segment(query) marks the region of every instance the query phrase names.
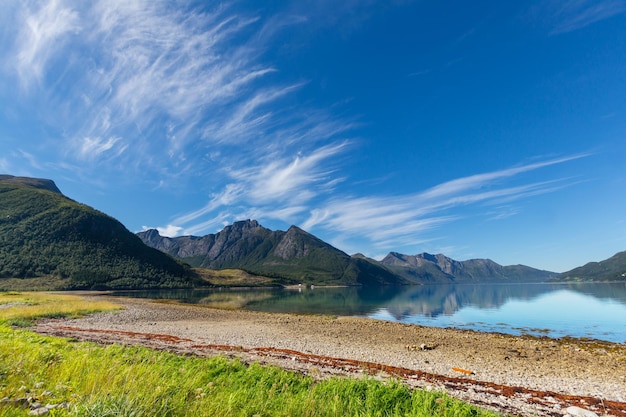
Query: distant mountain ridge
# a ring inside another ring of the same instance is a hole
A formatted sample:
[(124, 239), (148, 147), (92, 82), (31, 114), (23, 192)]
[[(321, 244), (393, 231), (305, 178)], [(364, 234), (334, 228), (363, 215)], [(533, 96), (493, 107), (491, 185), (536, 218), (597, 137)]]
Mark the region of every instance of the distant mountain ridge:
[(424, 253), (412, 256), (391, 252), (381, 261), (370, 259), (361, 254), (350, 256), (297, 227), (292, 225), (287, 231), (272, 231), (263, 227), (255, 220), (238, 221), (217, 233), (204, 236), (163, 237), (154, 229), (137, 233), (144, 243), (180, 259), (193, 266), (212, 269), (239, 268), (256, 274), (275, 277), (282, 277), (291, 282), (300, 281), (339, 285), (392, 284), (398, 285), (432, 283), (494, 282), (533, 282), (547, 280), (557, 274), (521, 265), (502, 266), (488, 259), (476, 259), (465, 261), (456, 261), (441, 254), (435, 255)]
[(518, 282), (543, 281), (553, 278), (556, 274), (552, 272), (540, 270), (523, 265), (503, 266), (489, 259), (472, 259), (464, 261), (456, 261), (442, 254), (433, 255), (428, 253), (423, 253), (416, 255), (406, 255), (391, 251), (380, 263), (384, 265), (397, 274), (411, 280), (418, 281), (422, 283), (435, 283), (492, 282), (496, 281), (505, 282)]
[(164, 254), (145, 245), (119, 222), (111, 217), (92, 208), (74, 201), (64, 196), (53, 181), (50, 180), (0, 175), (0, 278), (40, 278), (53, 277), (62, 282), (64, 289), (86, 289), (192, 287), (197, 281), (189, 267)]
[(157, 230), (151, 229), (137, 234), (145, 244), (185, 261), (192, 266), (211, 269), (240, 268), (250, 273), (283, 279), (285, 284), (306, 283), (325, 285), (401, 285), (411, 283), (378, 264), (364, 259), (352, 257), (314, 236), (295, 226), (291, 226), (287, 231), (273, 231), (262, 226), (255, 220), (237, 221), (216, 234), (210, 234), (202, 237), (186, 236), (172, 238), (160, 236)]

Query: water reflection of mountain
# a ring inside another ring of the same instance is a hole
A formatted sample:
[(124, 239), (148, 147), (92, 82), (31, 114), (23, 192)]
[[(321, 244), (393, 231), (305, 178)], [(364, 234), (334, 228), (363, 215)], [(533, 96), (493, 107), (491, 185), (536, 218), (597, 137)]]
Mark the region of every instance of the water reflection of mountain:
[(312, 313), (351, 316), (365, 315), (378, 308), (389, 303), (393, 299), (406, 290), (406, 287), (382, 286), (372, 287), (319, 288), (311, 289), (276, 291), (270, 298), (250, 303), (246, 308), (251, 310), (271, 312), (286, 312), (308, 314)]
[(588, 282), (586, 283), (574, 283), (564, 284), (560, 286), (569, 289), (604, 300), (610, 300), (624, 304), (626, 304), (626, 283), (596, 283)]
[(201, 304), (219, 308), (245, 308), (249, 303), (263, 299), (271, 298), (274, 290), (268, 289), (230, 289), (225, 290), (219, 289), (168, 289), (164, 290), (116, 291), (113, 295), (136, 298), (148, 298), (156, 300), (166, 300), (175, 301), (188, 304)]
[(397, 295), (386, 304), (386, 309), (395, 319), (400, 320), (413, 315), (419, 315), (431, 317), (442, 315), (451, 315), (462, 308), (467, 307), (475, 307), (483, 309), (491, 309), (500, 307), (510, 300), (530, 300), (551, 292), (562, 290), (570, 290), (592, 296), (599, 299), (610, 300), (626, 304), (626, 284), (578, 284), (493, 284), (471, 285), (431, 285), (412, 287)]
[(115, 295), (175, 300), (185, 303), (204, 304), (221, 308), (238, 308), (270, 312), (283, 312), (309, 314), (324, 314), (350, 316), (365, 316), (383, 308), (397, 320), (401, 321), (408, 317), (418, 315), (430, 317), (453, 314), (464, 307), (474, 307), (484, 309), (492, 309), (500, 307), (510, 300), (530, 300), (555, 291), (570, 290), (600, 299), (626, 305), (626, 283), (564, 283), (542, 284), (527, 283), (523, 284), (485, 284), (427, 285), (403, 287), (384, 286), (362, 287), (330, 288), (319, 287), (314, 289), (305, 288), (292, 290), (270, 289), (170, 290), (119, 292)]

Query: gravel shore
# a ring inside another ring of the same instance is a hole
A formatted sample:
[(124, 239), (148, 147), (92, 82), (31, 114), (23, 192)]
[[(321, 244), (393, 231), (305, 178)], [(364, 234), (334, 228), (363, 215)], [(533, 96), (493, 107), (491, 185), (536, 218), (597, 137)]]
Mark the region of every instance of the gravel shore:
[(357, 318), (263, 313), (154, 302), (147, 300), (110, 297), (111, 300), (125, 306), (124, 310), (112, 313), (102, 313), (79, 319), (49, 321), (38, 324), (35, 330), (42, 333), (107, 343), (139, 344), (156, 348), (201, 355), (223, 354), (249, 362), (254, 361), (273, 364), (322, 378), (331, 375), (342, 374), (371, 375), (378, 378), (398, 377), (415, 387), (445, 390), (454, 396), (477, 405), (516, 415), (554, 416), (567, 414), (565, 409), (570, 406), (577, 406), (601, 415), (626, 416), (626, 345), (592, 340), (521, 337), (463, 330), (434, 328)]

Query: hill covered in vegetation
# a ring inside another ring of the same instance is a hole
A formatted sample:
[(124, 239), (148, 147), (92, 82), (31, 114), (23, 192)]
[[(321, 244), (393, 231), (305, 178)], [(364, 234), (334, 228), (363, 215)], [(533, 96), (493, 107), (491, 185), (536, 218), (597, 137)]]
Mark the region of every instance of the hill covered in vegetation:
[(51, 180), (0, 175), (0, 280), (8, 278), (54, 277), (67, 289), (164, 288), (193, 286), (197, 281), (190, 267), (157, 250), (144, 245), (136, 235), (130, 232), (117, 220), (86, 205), (77, 203), (63, 195)]
[(560, 280), (571, 281), (626, 281), (626, 251), (622, 251), (607, 259), (599, 262), (590, 262), (585, 265), (563, 273), (559, 277)]

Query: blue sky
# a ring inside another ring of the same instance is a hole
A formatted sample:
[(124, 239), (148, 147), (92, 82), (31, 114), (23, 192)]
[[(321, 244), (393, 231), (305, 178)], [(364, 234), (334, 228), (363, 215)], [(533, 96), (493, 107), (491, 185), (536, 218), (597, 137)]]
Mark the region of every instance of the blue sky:
[(144, 0), (8, 1), (0, 17), (0, 173), (53, 179), (66, 195), (118, 218), (131, 232), (154, 227), (166, 235), (215, 233), (234, 221), (251, 218), (270, 228), (284, 230), (294, 223), (348, 253), (360, 252), (379, 259), (391, 250), (407, 254), (442, 253), (455, 259), (490, 258), (503, 265), (520, 264), (560, 272), (626, 249), (626, 0), (460, 1), (282, 1), (200, 2)]

